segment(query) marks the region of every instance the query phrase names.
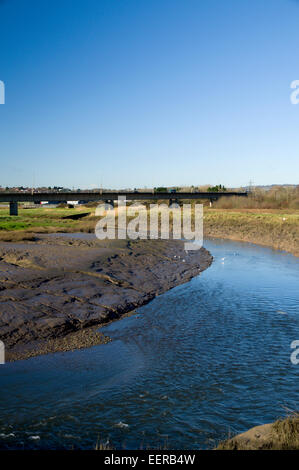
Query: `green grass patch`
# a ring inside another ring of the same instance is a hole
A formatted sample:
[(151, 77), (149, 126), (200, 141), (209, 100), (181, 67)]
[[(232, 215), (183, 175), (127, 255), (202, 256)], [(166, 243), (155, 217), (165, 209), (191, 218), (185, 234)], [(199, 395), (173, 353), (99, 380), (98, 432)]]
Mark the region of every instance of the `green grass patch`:
[[(55, 208), (51, 209), (47, 208), (27, 209), (19, 209), (19, 216), (8, 216), (8, 209), (0, 209), (0, 231), (17, 231), (21, 230), (34, 231), (38, 228), (48, 229), (52, 231), (56, 229), (60, 231), (64, 230), (68, 231), (78, 226), (78, 221), (63, 218), (67, 216), (77, 215), (81, 213), (86, 212), (86, 208), (80, 208), (73, 209), (63, 208)], [(83, 222), (85, 219), (81, 219), (81, 226)]]

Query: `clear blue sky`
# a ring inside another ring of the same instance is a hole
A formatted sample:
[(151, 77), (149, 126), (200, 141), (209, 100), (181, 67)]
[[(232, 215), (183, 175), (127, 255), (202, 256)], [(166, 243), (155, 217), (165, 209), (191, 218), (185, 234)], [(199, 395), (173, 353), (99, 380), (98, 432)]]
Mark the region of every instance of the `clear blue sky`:
[(35, 185), (62, 185), (72, 187), (123, 187), (217, 183), (233, 186), (246, 185), (250, 179), (256, 184), (299, 183), (299, 107), (290, 104), (290, 83), (299, 78), (299, 2), (294, 0), (30, 0), (0, 0), (0, 79), (6, 84), (6, 105), (0, 105), (0, 185), (31, 185), (35, 173)]

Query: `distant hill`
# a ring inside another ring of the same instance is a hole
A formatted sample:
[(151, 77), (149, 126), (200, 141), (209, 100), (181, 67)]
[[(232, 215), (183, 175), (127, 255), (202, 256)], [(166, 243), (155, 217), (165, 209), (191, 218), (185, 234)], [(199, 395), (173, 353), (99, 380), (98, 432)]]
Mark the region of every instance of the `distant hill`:
[(259, 185), (245, 186), (241, 188), (248, 191), (253, 188), (257, 189), (261, 189), (266, 191), (275, 188), (290, 188), (294, 189), (299, 184), (274, 184), (270, 185)]

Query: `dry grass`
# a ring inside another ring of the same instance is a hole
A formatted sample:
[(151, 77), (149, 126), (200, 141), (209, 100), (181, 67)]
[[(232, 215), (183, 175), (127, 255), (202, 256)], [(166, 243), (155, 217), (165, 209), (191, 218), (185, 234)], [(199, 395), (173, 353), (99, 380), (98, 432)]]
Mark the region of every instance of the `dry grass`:
[(98, 451), (105, 450), (116, 450), (116, 448), (111, 445), (111, 444), (108, 439), (106, 442), (103, 441), (98, 437), (97, 443), (96, 444), (94, 450)]
[[(98, 439), (94, 450), (100, 451), (101, 450), (116, 450), (117, 448), (112, 445), (109, 440), (109, 439), (105, 442), (99, 438)], [(159, 444), (157, 447), (149, 446), (145, 446), (142, 442), (137, 450), (148, 450), (146, 451), (153, 450), (169, 450), (168, 441), (166, 440), (163, 444)], [(121, 450), (125, 450), (125, 445), (123, 445)]]
[(279, 447), (283, 450), (299, 450), (299, 415), (297, 414), (296, 416), (290, 417), (284, 420), (279, 420), (274, 423), (273, 428), (274, 433), (277, 437)]
[(282, 210), (286, 209), (295, 210), (299, 210), (299, 185), (293, 188), (289, 187), (277, 187), (267, 191), (260, 189), (252, 190), (247, 198), (241, 197), (220, 198), (217, 202), (214, 203), (214, 207), (218, 209), (278, 209)]
[(244, 433), (222, 442), (218, 445), (217, 450), (299, 450), (299, 414), (294, 414), (284, 419), (279, 420), (274, 423), (254, 428)]
[(208, 237), (226, 238), (234, 240), (256, 243), (262, 245), (289, 252), (299, 257), (299, 211), (263, 210), (226, 210), (210, 209), (206, 208), (204, 214), (204, 234)]

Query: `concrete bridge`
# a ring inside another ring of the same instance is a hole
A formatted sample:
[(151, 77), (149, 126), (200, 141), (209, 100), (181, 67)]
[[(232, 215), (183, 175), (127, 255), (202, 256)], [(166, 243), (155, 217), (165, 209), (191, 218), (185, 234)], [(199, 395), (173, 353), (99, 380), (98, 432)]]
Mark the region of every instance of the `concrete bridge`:
[(171, 203), (181, 200), (192, 200), (209, 199), (211, 204), (215, 201), (222, 197), (230, 197), (234, 196), (245, 197), (249, 194), (246, 192), (163, 192), (148, 192), (126, 191), (114, 191), (92, 192), (70, 191), (72, 192), (45, 192), (41, 193), (19, 192), (0, 192), (0, 202), (10, 203), (10, 215), (18, 215), (18, 202), (30, 202), (38, 204), (42, 201), (62, 203), (69, 201), (82, 201), (86, 202), (97, 201), (102, 201), (113, 204), (119, 197), (124, 197), (129, 201), (150, 201), (167, 200)]

